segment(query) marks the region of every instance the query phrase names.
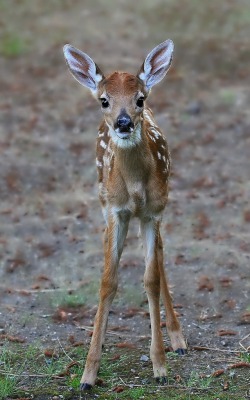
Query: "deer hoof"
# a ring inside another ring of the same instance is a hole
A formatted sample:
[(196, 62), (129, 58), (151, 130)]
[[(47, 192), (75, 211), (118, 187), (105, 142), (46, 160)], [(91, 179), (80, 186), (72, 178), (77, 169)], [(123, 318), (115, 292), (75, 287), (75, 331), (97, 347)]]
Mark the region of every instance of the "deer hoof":
[(91, 389), (92, 389), (92, 385), (91, 385), (87, 383), (81, 383), (80, 388), (81, 391), (87, 391)]
[(165, 376), (161, 376), (163, 377), (156, 377), (155, 379), (157, 383), (158, 384), (163, 385), (167, 383), (167, 377)]
[(175, 354), (176, 353), (179, 355), (183, 355), (187, 354), (187, 350), (182, 348), (177, 348), (179, 349), (175, 350)]

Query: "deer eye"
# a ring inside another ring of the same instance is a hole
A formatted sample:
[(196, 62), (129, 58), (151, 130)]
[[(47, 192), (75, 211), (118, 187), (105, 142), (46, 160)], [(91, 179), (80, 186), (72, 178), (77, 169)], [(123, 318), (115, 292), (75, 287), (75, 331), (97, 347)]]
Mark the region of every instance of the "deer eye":
[(145, 98), (141, 97), (137, 99), (136, 104), (137, 107), (142, 108), (144, 103), (144, 99)]
[(105, 98), (100, 98), (101, 104), (103, 108), (108, 108), (109, 107), (109, 103), (107, 99)]

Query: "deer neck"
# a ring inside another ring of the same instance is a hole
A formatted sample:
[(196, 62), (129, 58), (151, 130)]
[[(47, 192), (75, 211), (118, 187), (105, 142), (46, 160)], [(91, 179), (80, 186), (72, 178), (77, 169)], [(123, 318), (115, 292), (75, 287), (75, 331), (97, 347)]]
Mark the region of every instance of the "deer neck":
[(149, 150), (148, 145), (147, 139), (144, 133), (144, 121), (141, 121), (136, 128), (137, 130), (137, 139), (140, 134), (140, 140), (137, 140), (135, 144), (132, 146), (117, 146), (114, 142), (112, 148), (114, 154), (115, 166), (119, 171), (123, 178), (125, 182), (139, 182), (137, 181), (145, 182), (149, 174), (151, 163), (151, 155)]

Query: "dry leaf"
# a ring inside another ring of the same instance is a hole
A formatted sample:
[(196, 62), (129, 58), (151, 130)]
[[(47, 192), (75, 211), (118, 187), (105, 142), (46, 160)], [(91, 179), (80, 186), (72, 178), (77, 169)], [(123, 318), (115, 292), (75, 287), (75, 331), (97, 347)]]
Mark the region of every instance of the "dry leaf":
[(232, 285), (232, 278), (228, 277), (221, 277), (219, 280), (220, 283), (222, 287), (228, 287)]
[(114, 392), (119, 393), (120, 393), (124, 391), (126, 389), (122, 386), (117, 386), (111, 390)]
[(246, 210), (244, 213), (244, 221), (248, 223), (250, 223), (250, 210)]
[(0, 339), (6, 339), (11, 342), (19, 343), (23, 343), (26, 342), (26, 339), (18, 337), (16, 337), (6, 334), (1, 334), (0, 337)]
[(220, 336), (232, 336), (237, 335), (237, 332), (231, 330), (219, 329), (221, 330), (217, 331), (217, 335)]
[(250, 363), (246, 362), (238, 362), (240, 363), (236, 363), (228, 366), (228, 369), (241, 368), (250, 368)]
[(213, 377), (217, 377), (221, 375), (225, 372), (224, 369), (220, 369), (215, 371), (210, 375)]
[(214, 290), (214, 285), (212, 279), (207, 276), (203, 275), (204, 276), (200, 276), (198, 284), (198, 290), (206, 290), (210, 292)]
[(135, 344), (124, 342), (120, 342), (122, 343), (118, 343), (117, 342), (116, 347), (121, 348), (128, 348), (133, 349), (137, 347), (134, 345)]

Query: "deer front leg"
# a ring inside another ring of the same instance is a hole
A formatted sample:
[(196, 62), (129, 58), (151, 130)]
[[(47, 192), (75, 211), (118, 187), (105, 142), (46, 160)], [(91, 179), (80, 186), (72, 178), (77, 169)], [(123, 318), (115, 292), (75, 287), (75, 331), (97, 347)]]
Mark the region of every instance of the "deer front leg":
[(95, 318), (94, 329), (84, 371), (81, 381), (81, 390), (89, 390), (95, 383), (100, 364), (102, 350), (102, 346), (104, 342), (109, 311), (117, 290), (118, 282), (117, 270), (119, 261), (123, 248), (128, 228), (129, 218), (123, 218), (118, 214), (110, 216), (108, 226), (105, 231), (104, 242), (105, 263), (100, 290), (100, 298), (97, 313)]
[(163, 262), (163, 248), (162, 239), (159, 230), (158, 235), (158, 241), (157, 245), (158, 255), (158, 263), (160, 272), (161, 280), (161, 296), (165, 307), (166, 313), (166, 317), (167, 321), (166, 324), (169, 337), (174, 351), (181, 355), (186, 354), (186, 345), (179, 322), (176, 316), (173, 308), (172, 299), (169, 291), (168, 284), (164, 269)]
[(159, 222), (153, 219), (141, 222), (141, 231), (145, 249), (145, 258), (146, 268), (144, 278), (144, 283), (148, 299), (151, 324), (152, 337), (151, 342), (150, 355), (153, 366), (154, 375), (156, 379), (165, 382), (166, 372), (166, 363), (164, 346), (161, 328), (160, 325), (160, 272), (158, 264), (158, 255), (157, 250), (158, 240)]

